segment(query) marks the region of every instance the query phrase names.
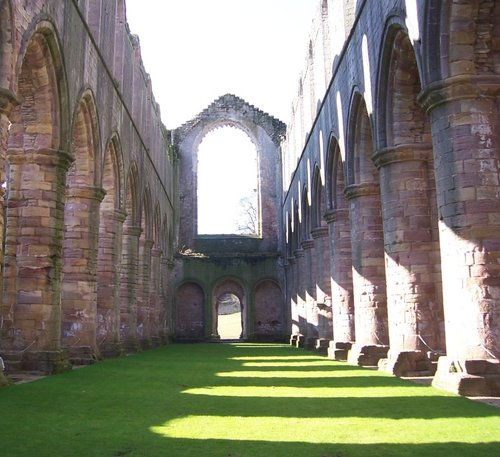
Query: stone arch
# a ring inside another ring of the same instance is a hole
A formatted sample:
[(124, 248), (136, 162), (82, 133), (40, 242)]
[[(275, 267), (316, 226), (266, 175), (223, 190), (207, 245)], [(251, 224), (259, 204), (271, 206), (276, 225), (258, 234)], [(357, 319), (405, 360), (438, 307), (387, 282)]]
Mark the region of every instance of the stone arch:
[(377, 364), (379, 359), (386, 356), (388, 340), (385, 267), (384, 258), (384, 245), (378, 172), (372, 160), (374, 149), (372, 126), (363, 98), (358, 93), (354, 92), (352, 99), (347, 132), (347, 187), (345, 192), (349, 202), (349, 212), (351, 223), (351, 238), (355, 315), (356, 343), (349, 356), (352, 363), (369, 364)]
[(137, 300), (140, 292), (139, 287), (139, 272), (138, 265), (140, 260), (139, 255), (139, 241), (142, 231), (140, 223), (140, 184), (138, 170), (135, 162), (130, 165), (127, 179), (125, 203), (124, 202), (126, 218), (123, 225), (122, 248), (120, 283), (120, 338), (128, 351), (134, 351), (138, 349), (137, 332)]
[(255, 285), (253, 294), (255, 303), (254, 307), (255, 311), (254, 316), (254, 337), (260, 341), (282, 341), (285, 334), (285, 321), (283, 301), (283, 294), (280, 286), (274, 279), (263, 279)]
[[(46, 358), (46, 351), (60, 351), (60, 296), (62, 236), (65, 174), (72, 160), (67, 147), (67, 117), (68, 109), (65, 76), (57, 33), (49, 21), (39, 20), (26, 32), (17, 67), (17, 78), (14, 82), (21, 102), (12, 111), (7, 154), (8, 163), (7, 222), (4, 285), (4, 335), (6, 339), (4, 347), (16, 350), (33, 352), (34, 366), (45, 372), (50, 372), (56, 357)], [(16, 313), (21, 303), (23, 312)]]
[(172, 319), (173, 317), (171, 313), (167, 313), (167, 310), (172, 310), (171, 302), (172, 302), (170, 290), (171, 290), (171, 283), (172, 275), (170, 269), (172, 260), (171, 255), (172, 249), (171, 230), (169, 226), (167, 217), (163, 215), (162, 217), (158, 235), (160, 250), (159, 297), (159, 333), (160, 339), (164, 338), (167, 334), (171, 334), (174, 323)]
[(147, 184), (142, 197), (141, 208), (141, 219), (138, 254), (138, 270), (137, 293), (136, 299), (137, 307), (137, 337), (142, 347), (147, 348), (151, 343), (151, 327), (150, 315), (151, 309), (150, 305), (151, 269), (151, 252), (153, 245), (153, 219), (152, 200), (150, 188)]
[(417, 99), (422, 89), (415, 51), (405, 30), (397, 24), (388, 29), (384, 38), (383, 54), (380, 61), (379, 74), (379, 105), (378, 115), (379, 135), (379, 147), (396, 146), (406, 144), (430, 143), (431, 139), (430, 124)]
[(13, 82), (13, 91), (23, 101), (13, 110), (11, 118), (12, 125), (10, 130), (8, 146), (10, 150), (39, 151), (44, 150), (57, 152), (61, 150), (68, 154), (69, 146), (69, 110), (66, 78), (58, 35), (56, 29), (50, 21), (41, 16), (26, 32), (21, 47), (17, 63), (16, 73), (17, 77)]
[(368, 184), (378, 184), (378, 173), (372, 161), (371, 157), (374, 151), (374, 145), (372, 131), (372, 124), (363, 98), (359, 92), (354, 92), (351, 101), (347, 130), (347, 152), (346, 156), (347, 174), (347, 185)]
[(221, 126), (229, 126), (238, 128), (246, 134), (255, 146), (257, 153), (257, 187), (259, 198), (260, 231), (258, 235), (264, 245), (277, 244), (276, 219), (279, 210), (275, 196), (278, 190), (276, 180), (271, 178), (279, 171), (276, 167), (279, 156), (279, 146), (285, 130), (284, 124), (232, 94), (226, 94), (215, 101), (203, 111), (194, 119), (175, 130), (174, 137), (181, 157), (180, 176), (180, 191), (185, 195), (181, 203), (180, 215), (179, 245), (192, 246), (197, 235), (197, 148), (206, 134)]
[(156, 200), (155, 205), (152, 227), (152, 240), (153, 242), (151, 252), (150, 287), (150, 294), (149, 298), (150, 308), (150, 318), (149, 316), (151, 341), (154, 347), (160, 343), (160, 332), (163, 327), (161, 323), (162, 314), (161, 311), (161, 297), (162, 293), (161, 272), (161, 258), (162, 254), (161, 231), (161, 214), (159, 202)]
[(239, 278), (231, 277), (223, 277), (216, 281), (213, 287), (211, 297), (212, 327), (212, 336), (218, 339), (219, 335), (218, 330), (219, 306), (219, 302), (222, 296), (228, 294), (235, 295), (239, 301), (241, 313), (241, 326), (242, 330), (241, 334), (241, 338), (245, 339), (248, 335), (248, 299), (245, 287)]
[[(400, 370), (401, 358), (407, 357), (408, 351), (420, 351), (420, 357), (426, 359), (425, 353), (430, 350), (441, 352), (444, 348), (440, 263), (433, 155), (429, 120), (417, 100), (422, 87), (415, 52), (406, 31), (398, 23), (386, 30), (379, 74), (379, 119), (381, 147), (373, 157), (380, 173), (381, 193), (385, 251), (390, 345), (389, 362), (386, 367), (389, 371)], [(406, 361), (407, 371), (417, 372), (416, 364)], [(404, 376), (404, 371), (396, 373)], [(430, 365), (424, 366), (427, 372)]]
[(329, 143), (327, 157), (327, 174), (326, 178), (327, 184), (327, 193), (326, 198), (328, 211), (346, 210), (348, 205), (344, 193), (346, 188), (345, 173), (345, 163), (343, 160), (339, 144), (337, 140), (334, 136), (331, 136)]
[[(226, 212), (232, 210), (235, 206), (233, 199), (239, 196), (247, 200), (247, 212), (250, 216), (247, 232), (241, 234), (256, 236), (260, 235), (261, 203), (259, 158), (261, 155), (259, 142), (249, 126), (232, 120), (222, 119), (206, 124), (194, 144), (196, 151), (196, 182), (197, 234), (214, 234), (213, 230), (206, 231), (200, 230), (204, 222), (224, 219)], [(224, 146), (218, 149), (207, 147), (207, 144), (211, 144), (218, 139), (221, 144), (222, 135), (233, 140), (240, 134), (241, 146), (236, 151), (232, 150), (230, 156), (224, 156)], [(208, 206), (213, 210), (209, 217), (204, 216), (201, 210), (203, 205)], [(242, 182), (246, 183), (246, 194), (238, 195)], [(208, 164), (221, 159), (225, 160), (217, 167)], [(218, 232), (223, 234), (239, 233), (239, 229), (235, 227), (233, 232)], [(252, 183), (246, 182), (246, 174), (251, 175)], [(219, 188), (219, 182), (224, 185), (224, 189)], [(220, 191), (213, 197), (214, 189)], [(233, 188), (232, 192), (227, 192), (226, 188)], [(210, 176), (210, 184), (206, 181)], [(215, 198), (218, 203), (214, 205)], [(227, 173), (229, 168), (232, 173)]]
[(312, 224), (311, 217), (311, 206), (309, 202), (309, 189), (305, 184), (303, 187), (301, 199), (301, 212), (302, 210), (301, 219), (300, 229), (301, 235), (301, 241), (303, 242), (309, 240), (311, 237)]
[(198, 282), (190, 280), (186, 280), (177, 287), (175, 294), (175, 339), (178, 341), (199, 341), (205, 339), (205, 293), (203, 288)]
[(329, 342), (332, 338), (331, 331), (332, 320), (331, 311), (326, 304), (331, 302), (331, 272), (329, 231), (327, 226), (325, 217), (326, 213), (325, 204), (325, 188), (320, 166), (317, 163), (314, 168), (312, 184), (312, 229), (311, 234), (314, 241), (314, 245), (313, 258), (311, 264), (311, 270), (313, 275), (313, 286), (314, 290), (313, 295), (316, 300), (316, 305), (318, 309), (318, 338), (324, 341), (322, 343), (326, 348)]
[(326, 180), (328, 184), (328, 192), (327, 196), (329, 209), (326, 215), (331, 243), (330, 248), (331, 294), (331, 299), (333, 352), (334, 359), (346, 359), (348, 349), (355, 339), (353, 288), (351, 232), (348, 201), (345, 195), (346, 184), (345, 175), (345, 165), (337, 139), (332, 135), (329, 142), (327, 159), (328, 163)]
[(68, 350), (71, 358), (79, 363), (87, 363), (92, 361), (96, 355), (97, 281), (97, 263), (99, 220), (99, 207), (104, 194), (101, 188), (96, 187), (95, 182), (96, 157), (100, 157), (99, 150), (100, 141), (97, 116), (93, 94), (90, 90), (84, 90), (74, 112), (72, 128), (72, 154), (74, 160), (66, 175), (66, 199), (64, 209), (64, 231), (62, 269), (61, 305), (62, 309), (61, 318), (62, 346)]
[(311, 226), (312, 230), (319, 228), (323, 222), (323, 218), (325, 211), (325, 207), (324, 203), (325, 199), (324, 188), (321, 178), (320, 166), (316, 165), (313, 172), (312, 187), (312, 195), (311, 199), (312, 203), (311, 210)]
[(121, 143), (117, 134), (113, 134), (107, 142), (99, 172), (102, 191), (104, 195), (99, 208), (99, 222), (97, 268), (97, 343), (102, 355), (112, 357), (120, 354), (121, 350), (120, 343), (120, 298), (119, 294), (122, 227), (125, 216), (122, 205), (123, 176)]

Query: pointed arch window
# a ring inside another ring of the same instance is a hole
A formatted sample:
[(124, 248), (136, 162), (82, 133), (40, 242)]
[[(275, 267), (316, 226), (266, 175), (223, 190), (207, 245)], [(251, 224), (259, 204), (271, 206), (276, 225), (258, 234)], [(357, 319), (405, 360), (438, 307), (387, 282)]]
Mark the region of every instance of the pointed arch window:
[(248, 135), (242, 129), (229, 126), (224, 126), (208, 133), (201, 142), (198, 151), (197, 195), (198, 215), (198, 234), (235, 234), (253, 236), (258, 235), (260, 231), (258, 169), (258, 156), (256, 148)]

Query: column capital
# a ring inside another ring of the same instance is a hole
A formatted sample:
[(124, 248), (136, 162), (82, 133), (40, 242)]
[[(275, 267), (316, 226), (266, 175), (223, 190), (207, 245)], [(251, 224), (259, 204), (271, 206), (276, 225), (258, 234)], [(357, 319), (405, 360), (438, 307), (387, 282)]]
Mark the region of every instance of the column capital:
[(98, 201), (96, 202), (101, 202), (106, 194), (105, 190), (99, 187), (91, 186), (82, 186), (80, 187), (71, 187), (67, 189), (66, 194), (67, 198), (79, 198)]
[(353, 184), (346, 187), (344, 191), (345, 196), (348, 200), (365, 196), (369, 196), (376, 195), (380, 192), (380, 187), (378, 183), (363, 183), (359, 184)]
[(300, 248), (293, 251), (294, 258), (295, 257), (297, 259), (301, 257), (304, 257), (304, 250)]
[(135, 226), (131, 225), (129, 226), (125, 226), (123, 229), (123, 235), (140, 237), (138, 236), (140, 236), (142, 232), (142, 228), (139, 226)]
[(327, 211), (324, 215), (326, 221), (329, 225), (339, 220), (348, 218), (349, 214), (349, 210), (345, 208), (341, 209), (332, 209)]
[(472, 99), (488, 97), (493, 98), (500, 96), (500, 75), (493, 75), (488, 74), (484, 75), (461, 75), (453, 76), (444, 80), (434, 82), (429, 84), (418, 96), (418, 100), (428, 114), (441, 104), (457, 100)]
[(377, 151), (372, 155), (372, 159), (375, 165), (378, 169), (390, 164), (399, 162), (420, 161), (427, 161), (431, 158), (432, 150), (432, 143), (413, 143), (411, 144), (402, 144), (395, 146), (384, 148)]
[(162, 250), (160, 248), (154, 247), (151, 250), (151, 256), (156, 258), (160, 258), (162, 253)]
[(328, 227), (326, 226), (319, 226), (321, 227), (316, 227), (311, 231), (311, 235), (314, 240), (328, 236)]
[(4, 114), (9, 118), (11, 113), (14, 107), (20, 104), (19, 100), (15, 94), (9, 90), (4, 88), (0, 88), (0, 114)]
[(20, 165), (32, 163), (40, 165), (49, 165), (62, 168), (63, 170), (68, 170), (74, 160), (73, 156), (67, 151), (48, 148), (29, 149), (25, 148), (9, 148), (6, 155), (9, 163)]
[(308, 250), (313, 248), (315, 243), (314, 244), (314, 239), (308, 239), (301, 242), (301, 246), (303, 250)]

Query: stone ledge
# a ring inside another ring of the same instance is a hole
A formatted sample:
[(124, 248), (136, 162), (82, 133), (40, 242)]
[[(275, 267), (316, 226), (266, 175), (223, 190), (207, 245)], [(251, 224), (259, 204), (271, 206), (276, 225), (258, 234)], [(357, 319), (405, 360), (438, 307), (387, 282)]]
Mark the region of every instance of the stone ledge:
[(431, 362), (426, 352), (417, 350), (411, 351), (394, 351), (389, 350), (388, 358), (380, 359), (378, 364), (379, 370), (393, 374), (398, 377), (407, 376), (417, 377), (420, 376), (433, 376), (436, 370), (436, 365)]
[(383, 345), (363, 345), (354, 343), (351, 349), (348, 354), (348, 358), (347, 359), (348, 363), (361, 366), (370, 366), (377, 367), (380, 359), (387, 358), (387, 354), (389, 350), (389, 346)]
[(500, 397), (500, 361), (493, 359), (455, 360), (446, 356), (439, 358), (437, 371), (432, 384), (436, 388), (449, 391), (460, 395), (473, 397), (480, 396)]

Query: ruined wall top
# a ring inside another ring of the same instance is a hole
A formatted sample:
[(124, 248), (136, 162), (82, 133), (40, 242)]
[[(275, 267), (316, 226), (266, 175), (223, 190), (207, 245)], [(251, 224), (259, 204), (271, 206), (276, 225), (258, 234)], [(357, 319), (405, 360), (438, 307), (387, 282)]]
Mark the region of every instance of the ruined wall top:
[(244, 100), (232, 94), (226, 94), (217, 99), (194, 118), (188, 121), (175, 130), (175, 142), (182, 142), (186, 135), (195, 128), (204, 124), (210, 127), (211, 125), (246, 121), (261, 127), (269, 136), (277, 147), (286, 135), (286, 126), (283, 122), (248, 103)]

